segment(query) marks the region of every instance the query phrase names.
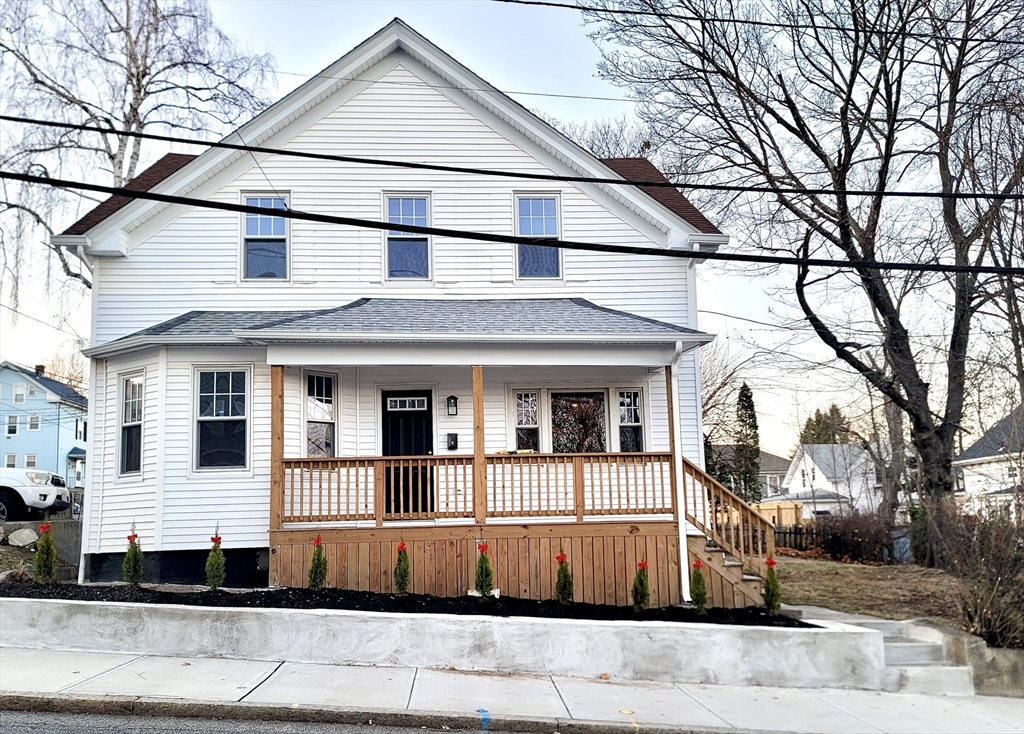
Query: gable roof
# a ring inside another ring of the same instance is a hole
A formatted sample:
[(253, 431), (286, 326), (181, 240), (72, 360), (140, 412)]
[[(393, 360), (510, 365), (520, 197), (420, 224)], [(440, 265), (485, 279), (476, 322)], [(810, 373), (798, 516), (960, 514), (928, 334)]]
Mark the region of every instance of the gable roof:
[[(759, 457), (760, 474), (765, 474), (786, 473), (790, 465), (790, 460), (761, 450)], [(714, 445), (712, 448), (715, 453), (715, 457), (716, 461), (720, 461), (731, 462), (736, 449), (736, 445)]]
[(32, 369), (9, 362), (0, 363), (0, 368), (7, 368), (18, 373), (27, 379), (34, 382), (40, 387), (56, 395), (63, 401), (83, 408), (87, 407), (88, 401), (86, 397), (70, 386), (60, 381), (44, 375), (39, 375)]
[(1000, 458), (1024, 452), (1024, 403), (1016, 408), (999, 421), (966, 450), (957, 457), (955, 461), (969, 461), (987, 458)]
[[(491, 112), (550, 156), (555, 171), (602, 178), (626, 177), (614, 166), (643, 169), (642, 177), (648, 180), (665, 178), (645, 159), (611, 159), (603, 161), (572, 141), (522, 105), (501, 92), (437, 47), (398, 18), (226, 137), (225, 143), (259, 146), (387, 56), (400, 50), (450, 83), (451, 87)], [(595, 184), (596, 188), (650, 222), (681, 221), (703, 238), (694, 242), (703, 250), (714, 250), (728, 239), (676, 190)], [(139, 188), (157, 189), (162, 193), (186, 195), (247, 154), (240, 151), (210, 148), (193, 158), (173, 153), (139, 175), (131, 184)], [(143, 221), (171, 205), (148, 201), (126, 202), (123, 197), (111, 197), (58, 237), (83, 235), (105, 222), (104, 237), (113, 228)], [(273, 145), (281, 148), (285, 142), (278, 140)]]
[[(197, 155), (169, 153), (125, 184), (124, 189), (136, 191), (147, 191), (195, 159)], [(115, 195), (106, 199), (65, 230), (62, 235), (81, 235), (109, 217), (132, 201), (129, 197)]]
[(688, 328), (598, 306), (584, 299), (420, 299), (364, 298), (336, 308), (300, 311), (193, 311), (84, 352), (89, 356), (112, 354), (162, 344), (239, 344), (278, 341), (372, 341), (395, 342), (435, 341), (492, 341), (512, 343), (545, 341), (659, 343), (679, 341), (706, 343), (712, 336)]
[(829, 481), (834, 484), (848, 479), (851, 473), (870, 458), (867, 452), (864, 448), (851, 444), (802, 444), (799, 449), (811, 459)]
[[(720, 230), (707, 219), (677, 188), (660, 188), (637, 186), (638, 189), (676, 213), (695, 227), (701, 232), (711, 234), (721, 234)], [(602, 161), (625, 179), (634, 180), (668, 182), (668, 178), (647, 159), (642, 157), (631, 157), (629, 158), (603, 158)]]

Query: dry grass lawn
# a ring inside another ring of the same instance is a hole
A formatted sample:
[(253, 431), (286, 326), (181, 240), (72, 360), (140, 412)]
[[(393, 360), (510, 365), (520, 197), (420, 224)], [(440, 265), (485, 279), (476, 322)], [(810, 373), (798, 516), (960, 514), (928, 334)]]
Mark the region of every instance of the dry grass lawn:
[(944, 571), (919, 567), (914, 565), (876, 566), (786, 557), (779, 557), (777, 571), (781, 583), (784, 603), (821, 606), (843, 612), (868, 614), (893, 619), (928, 618), (959, 627), (961, 620), (954, 593), (956, 580)]

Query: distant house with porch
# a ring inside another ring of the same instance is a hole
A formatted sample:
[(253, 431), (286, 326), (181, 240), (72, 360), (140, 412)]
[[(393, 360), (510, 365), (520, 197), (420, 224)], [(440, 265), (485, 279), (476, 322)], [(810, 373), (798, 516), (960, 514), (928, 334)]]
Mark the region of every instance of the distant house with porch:
[(778, 499), (802, 502), (804, 518), (811, 518), (817, 515), (850, 512), (864, 513), (877, 511), (881, 498), (881, 488), (871, 456), (865, 448), (851, 444), (803, 444), (797, 448), (782, 483), (783, 493)]
[(0, 364), (0, 419), (3, 435), (0, 457), (7, 468), (36, 468), (59, 474), (70, 488), (83, 487), (86, 455), (88, 399), (79, 391), (52, 375), (47, 375), (43, 364), (32, 368), (5, 361)]
[[(471, 588), (478, 541), (487, 539), (501, 593), (537, 599), (552, 597), (556, 554), (564, 549), (574, 569), (577, 599), (626, 605), (637, 562), (650, 564), (653, 603), (677, 603), (686, 597), (691, 557), (708, 563), (713, 601), (728, 606), (761, 602), (757, 579), (772, 548), (772, 526), (702, 471), (697, 349), (714, 337), (696, 330), (695, 259), (560, 249), (545, 244), (559, 238), (694, 253), (713, 251), (729, 239), (674, 188), (644, 189), (625, 180), (665, 181), (645, 158), (596, 159), (397, 19), (338, 61), (249, 122), (226, 142), (512, 172), (611, 178), (624, 184), (582, 184), (289, 157), (212, 148), (198, 156), (168, 155), (140, 175), (131, 187), (253, 207), (245, 214), (113, 197), (53, 239), (54, 246), (82, 247), (94, 264), (90, 424), (93, 455), (84, 512), (83, 579), (117, 579), (127, 533), (134, 523), (157, 581), (199, 581), (213, 528), (219, 523), (231, 583), (302, 586), (315, 536), (321, 535), (329, 562), (329, 586), (389, 592), (397, 543), (410, 547), (413, 592), (456, 596)], [(288, 218), (290, 210), (360, 217), (396, 225), (447, 228), (532, 238), (527, 244), (497, 244), (404, 231), (349, 228)]]

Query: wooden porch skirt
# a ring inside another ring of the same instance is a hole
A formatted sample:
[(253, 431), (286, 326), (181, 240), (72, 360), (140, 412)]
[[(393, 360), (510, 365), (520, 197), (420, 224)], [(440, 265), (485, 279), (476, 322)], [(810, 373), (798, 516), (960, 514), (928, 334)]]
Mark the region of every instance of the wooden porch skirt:
[[(553, 599), (557, 565), (554, 557), (563, 549), (573, 572), (574, 601), (600, 604), (631, 605), (630, 592), (638, 561), (648, 560), (652, 607), (681, 603), (678, 524), (674, 522), (593, 523), (489, 525), (483, 526), (328, 529), (319, 530), (328, 563), (328, 587), (387, 593), (394, 593), (392, 577), (399, 541), (406, 541), (411, 567), (410, 593), (455, 597), (465, 595), (474, 585), (478, 541), (485, 538), (494, 573), (494, 584), (503, 595), (538, 600)], [(271, 530), (270, 583), (293, 587), (305, 587), (316, 529)]]

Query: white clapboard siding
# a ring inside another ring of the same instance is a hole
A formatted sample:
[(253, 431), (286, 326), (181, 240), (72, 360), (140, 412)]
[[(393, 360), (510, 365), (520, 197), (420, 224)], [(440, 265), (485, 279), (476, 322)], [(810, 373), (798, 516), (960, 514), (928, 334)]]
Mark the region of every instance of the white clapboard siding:
[[(337, 306), (361, 297), (586, 297), (601, 305), (684, 325), (688, 323), (686, 265), (680, 260), (571, 251), (564, 252), (564, 280), (514, 280), (515, 246), (436, 237), (432, 244), (433, 278), (429, 281), (387, 282), (384, 276), (384, 235), (378, 231), (294, 221), (290, 223), (291, 277), (288, 282), (239, 282), (241, 216), (194, 208), (186, 211), (133, 249), (128, 257), (97, 260), (95, 343), (100, 344), (195, 309), (298, 309)], [(269, 156), (225, 184), (211, 199), (237, 203), (245, 192), (286, 191), (295, 209), (380, 220), (384, 217), (384, 193), (426, 193), (431, 197), (431, 225), (500, 234), (515, 234), (514, 195), (518, 192), (554, 192), (561, 196), (561, 236), (618, 245), (661, 246), (669, 239), (666, 231), (653, 240), (642, 232), (641, 221), (572, 185), (318, 161)], [(551, 172), (550, 168), (505, 137), (509, 130), (492, 128), (436, 89), (416, 85), (415, 63), (406, 58), (382, 77), (388, 84), (370, 85), (296, 135), (286, 148), (532, 172)]]

